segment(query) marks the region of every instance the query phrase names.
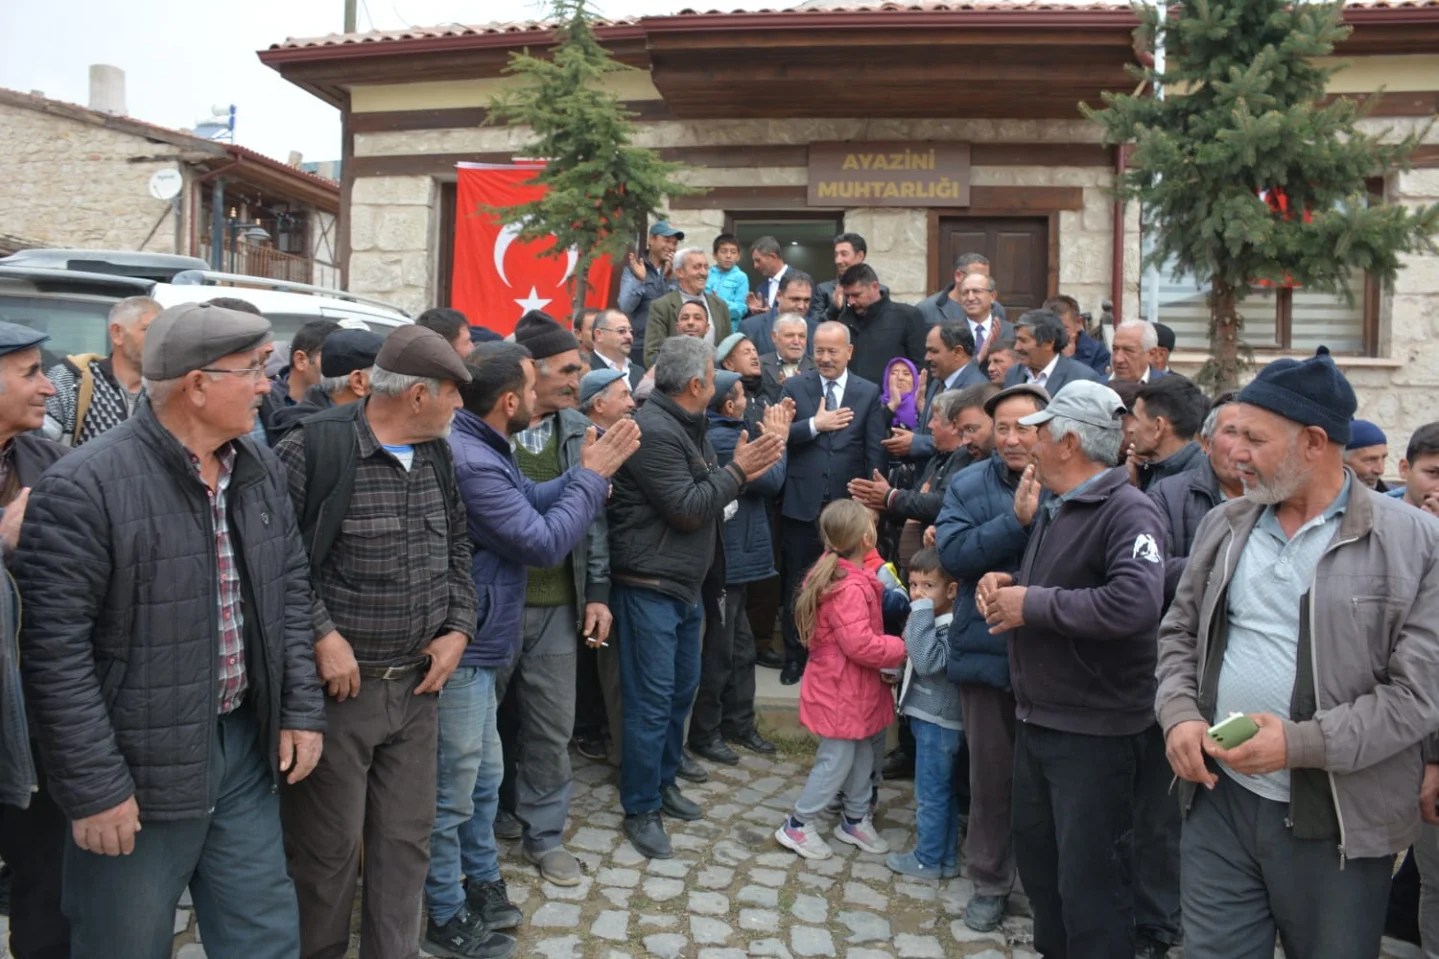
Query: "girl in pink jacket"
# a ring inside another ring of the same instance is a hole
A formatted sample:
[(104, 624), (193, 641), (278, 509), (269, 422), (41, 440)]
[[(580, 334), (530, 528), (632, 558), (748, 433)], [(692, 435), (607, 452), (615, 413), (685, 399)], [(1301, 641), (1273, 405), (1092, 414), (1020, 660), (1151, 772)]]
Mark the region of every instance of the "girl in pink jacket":
[(864, 565), (864, 558), (877, 539), (872, 512), (852, 500), (836, 500), (826, 507), (818, 520), (826, 551), (810, 570), (795, 602), (796, 631), (810, 651), (800, 694), (800, 722), (821, 738), (814, 763), (794, 810), (776, 832), (777, 842), (806, 858), (824, 859), (833, 853), (812, 820), (841, 792), (845, 804), (833, 837), (871, 853), (884, 854), (890, 847), (874, 828), (869, 809), (874, 751), (868, 740), (886, 728), (894, 716), (894, 699), (879, 670), (903, 664), (907, 652), (902, 638), (884, 634), (881, 609), (882, 584)]

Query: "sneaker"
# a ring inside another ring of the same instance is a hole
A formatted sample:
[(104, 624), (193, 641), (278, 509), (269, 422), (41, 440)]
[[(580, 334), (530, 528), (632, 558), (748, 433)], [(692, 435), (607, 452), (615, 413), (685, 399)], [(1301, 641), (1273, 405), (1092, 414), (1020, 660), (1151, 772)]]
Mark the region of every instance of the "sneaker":
[(885, 862), (888, 868), (895, 873), (920, 879), (938, 881), (946, 877), (942, 868), (934, 866), (927, 866), (920, 861), (913, 850), (905, 853), (893, 852), (886, 857)]
[(978, 932), (991, 932), (999, 926), (1007, 905), (1007, 896), (975, 895), (968, 901), (963, 914), (963, 921), (968, 928)]
[(578, 859), (561, 847), (555, 847), (538, 853), (526, 848), (524, 852), (525, 860), (537, 866), (542, 879), (558, 886), (571, 887), (580, 884), (582, 872)]
[(780, 844), (807, 859), (827, 859), (833, 855), (833, 850), (815, 828), (812, 822), (799, 827), (794, 826), (790, 817), (786, 817), (785, 822), (776, 830), (775, 837)]
[(464, 907), (444, 925), (438, 925), (432, 920), (427, 920), (423, 943), (424, 949), (434, 955), (454, 959), (507, 959), (516, 952), (517, 944), (515, 939), (507, 935), (489, 930), (480, 918)]
[(492, 929), (501, 930), (513, 928), (519, 925), (523, 918), (522, 911), (509, 900), (505, 880), (500, 879), (487, 882), (470, 882), (466, 889), (467, 906), (473, 914), (478, 914), (487, 926)]
[(890, 848), (887, 842), (876, 831), (871, 817), (867, 816), (857, 824), (850, 824), (846, 817), (842, 816), (834, 831), (835, 838), (843, 842), (853, 845), (866, 852), (880, 854), (889, 852)]
[(513, 814), (501, 808), (497, 812), (493, 828), (496, 839), (511, 841), (521, 838), (523, 831), (523, 825)]

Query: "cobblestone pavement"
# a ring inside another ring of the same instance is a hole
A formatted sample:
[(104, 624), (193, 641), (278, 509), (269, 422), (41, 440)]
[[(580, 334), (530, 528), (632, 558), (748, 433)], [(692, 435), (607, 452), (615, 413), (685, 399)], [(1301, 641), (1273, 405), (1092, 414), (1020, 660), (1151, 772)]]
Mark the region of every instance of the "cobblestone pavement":
[[(705, 819), (692, 823), (665, 819), (677, 857), (667, 861), (649, 861), (637, 854), (623, 837), (614, 769), (575, 757), (576, 782), (567, 846), (584, 864), (585, 874), (579, 886), (564, 888), (541, 882), (535, 869), (520, 860), (518, 842), (502, 844), (502, 867), (513, 899), (527, 915), (519, 931), (519, 956), (549, 959), (614, 959), (649, 956), (677, 959), (744, 959), (748, 957), (787, 957), (1032, 959), (1032, 929), (1022, 897), (1016, 897), (1000, 932), (979, 935), (958, 919), (973, 887), (965, 878), (935, 884), (893, 875), (878, 856), (835, 841), (829, 860), (806, 861), (777, 845), (772, 834), (798, 794), (808, 770), (807, 756), (773, 761), (745, 753), (738, 768), (705, 763), (711, 778), (706, 784), (682, 784), (685, 793), (705, 807)], [(893, 848), (906, 849), (912, 843), (913, 805), (909, 782), (882, 786), (876, 823)], [(177, 959), (204, 959), (188, 908), (177, 914)], [(1404, 959), (1417, 953), (1386, 941), (1385, 957)]]

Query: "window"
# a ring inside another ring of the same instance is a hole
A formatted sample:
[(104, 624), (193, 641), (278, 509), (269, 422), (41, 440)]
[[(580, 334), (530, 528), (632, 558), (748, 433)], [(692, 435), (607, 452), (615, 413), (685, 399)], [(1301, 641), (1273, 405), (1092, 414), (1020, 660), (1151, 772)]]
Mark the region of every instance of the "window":
[[(1244, 322), (1242, 340), (1255, 350), (1280, 350), (1311, 354), (1321, 344), (1335, 354), (1376, 355), (1378, 347), (1379, 284), (1361, 270), (1353, 270), (1348, 279), (1351, 298), (1298, 288), (1251, 287), (1239, 306)], [(1159, 321), (1174, 329), (1180, 349), (1204, 349), (1209, 337), (1208, 281), (1193, 274), (1173, 275), (1172, 269), (1161, 267), (1156, 278), (1146, 271), (1140, 282), (1140, 318)], [(1377, 201), (1382, 191), (1382, 180), (1370, 180), (1370, 196)], [(1146, 256), (1153, 247), (1149, 235), (1142, 237), (1142, 250)]]

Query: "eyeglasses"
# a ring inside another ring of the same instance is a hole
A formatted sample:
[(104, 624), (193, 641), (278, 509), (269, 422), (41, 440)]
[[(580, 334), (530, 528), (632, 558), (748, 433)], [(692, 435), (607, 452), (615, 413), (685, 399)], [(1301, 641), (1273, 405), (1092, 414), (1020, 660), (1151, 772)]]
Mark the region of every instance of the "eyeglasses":
[(605, 327), (597, 327), (595, 332), (612, 332), (622, 336), (625, 335), (632, 334), (633, 332), (632, 328), (628, 327), (617, 328)]
[(266, 371), (266, 367), (263, 364), (258, 366), (235, 369), (219, 368), (201, 368), (199, 371), (212, 374), (230, 374), (238, 376), (248, 376), (252, 381), (262, 379)]

